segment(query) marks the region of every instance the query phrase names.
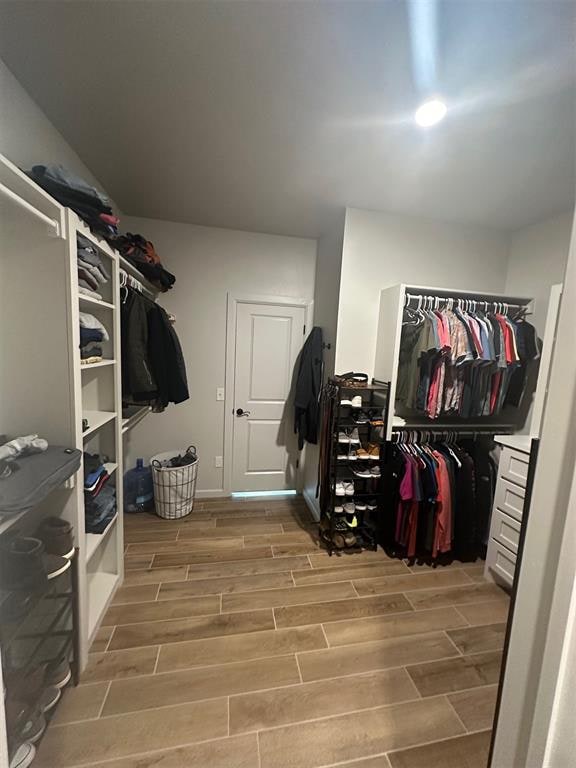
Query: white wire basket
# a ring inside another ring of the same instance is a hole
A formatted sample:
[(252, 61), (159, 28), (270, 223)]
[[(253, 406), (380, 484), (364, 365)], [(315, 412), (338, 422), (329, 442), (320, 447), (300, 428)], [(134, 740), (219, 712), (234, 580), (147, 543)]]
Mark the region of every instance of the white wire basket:
[(191, 513), (193, 509), (198, 465), (198, 458), (189, 464), (179, 467), (167, 466), (170, 459), (186, 451), (170, 451), (157, 454), (151, 458), (151, 464), (154, 488), (155, 511), (158, 516), (165, 519), (176, 519), (184, 517)]

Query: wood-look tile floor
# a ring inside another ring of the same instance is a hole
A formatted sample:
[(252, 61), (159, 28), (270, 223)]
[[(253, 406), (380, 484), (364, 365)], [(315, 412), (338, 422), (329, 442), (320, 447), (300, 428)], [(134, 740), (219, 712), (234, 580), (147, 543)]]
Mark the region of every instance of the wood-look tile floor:
[(197, 503), (193, 515), (181, 521), (166, 521), (150, 516), (125, 518), (126, 577), (99, 629), (80, 687), (68, 689), (42, 744), (34, 768), (192, 768), (314, 768), (334, 765), (361, 768), (485, 768), (509, 601), (504, 592), (483, 580), (482, 565), (455, 564), (443, 568), (413, 567), (387, 557), (382, 551), (329, 557), (317, 543), (314, 526), (301, 498), (278, 501), (206, 501)]

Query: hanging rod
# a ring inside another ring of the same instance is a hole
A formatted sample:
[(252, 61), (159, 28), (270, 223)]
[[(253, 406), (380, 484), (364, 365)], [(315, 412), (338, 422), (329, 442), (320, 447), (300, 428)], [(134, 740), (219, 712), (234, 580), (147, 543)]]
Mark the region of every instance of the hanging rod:
[(433, 309), (437, 309), (441, 306), (447, 306), (451, 309), (454, 307), (465, 310), (476, 311), (483, 308), (487, 312), (489, 307), (492, 307), (493, 311), (502, 314), (507, 314), (509, 310), (526, 310), (529, 303), (523, 304), (514, 304), (492, 300), (484, 300), (461, 297), (431, 295), (419, 294), (413, 294), (406, 292), (404, 306), (409, 307), (412, 300), (417, 301), (418, 305), (418, 309), (426, 308)]
[(125, 271), (125, 270), (121, 268), (119, 269), (120, 279), (120, 287), (129, 287), (143, 294), (147, 294), (149, 296), (154, 300), (156, 296), (150, 291), (137, 279)]

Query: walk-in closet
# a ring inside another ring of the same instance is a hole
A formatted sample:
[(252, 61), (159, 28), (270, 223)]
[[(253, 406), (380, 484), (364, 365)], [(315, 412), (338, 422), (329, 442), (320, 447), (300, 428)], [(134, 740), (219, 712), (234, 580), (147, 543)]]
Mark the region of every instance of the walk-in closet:
[(0, 768), (572, 768), (576, 558), (576, 295), (576, 48), (576, 6), (567, 0), (318, 0), (304, 3), (291, 0), (82, 0), (1, 0), (0, 5), (0, 689)]

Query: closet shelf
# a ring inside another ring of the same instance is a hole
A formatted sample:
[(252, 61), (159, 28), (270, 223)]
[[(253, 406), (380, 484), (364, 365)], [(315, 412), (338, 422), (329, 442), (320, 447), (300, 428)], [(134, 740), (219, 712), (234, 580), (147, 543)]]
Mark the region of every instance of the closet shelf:
[(105, 359), (97, 363), (81, 364), (81, 371), (89, 370), (101, 367), (112, 366), (110, 365), (115, 365), (116, 361), (112, 359)]
[(127, 417), (122, 419), (122, 434), (125, 434), (129, 431), (141, 421), (144, 419), (147, 414), (151, 412), (151, 408), (148, 406), (140, 408), (133, 413), (132, 413)]
[(86, 562), (89, 562), (92, 557), (106, 538), (109, 533), (116, 524), (118, 519), (118, 513), (111, 520), (103, 532), (99, 534), (93, 533), (86, 533)]
[(91, 307), (97, 307), (109, 309), (113, 309), (116, 307), (112, 303), (102, 300), (94, 298), (84, 294), (78, 294), (79, 304), (85, 304)]
[(85, 438), (95, 432), (103, 426), (116, 418), (116, 412), (89, 410), (82, 411), (82, 418), (88, 420), (89, 428), (83, 432), (83, 437)]

